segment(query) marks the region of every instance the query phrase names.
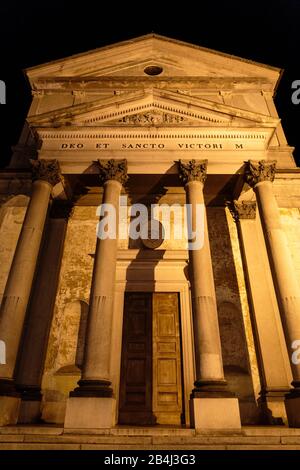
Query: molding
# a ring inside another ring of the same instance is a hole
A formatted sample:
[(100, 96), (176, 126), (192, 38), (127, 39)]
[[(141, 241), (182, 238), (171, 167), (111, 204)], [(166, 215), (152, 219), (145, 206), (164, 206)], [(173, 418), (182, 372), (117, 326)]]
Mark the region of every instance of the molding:
[(46, 94), (61, 93), (69, 93), (77, 89), (80, 91), (85, 90), (87, 94), (92, 93), (111, 90), (126, 91), (153, 86), (159, 89), (181, 90), (185, 89), (204, 92), (210, 91), (218, 92), (225, 87), (226, 92), (230, 90), (232, 94), (241, 92), (241, 90), (246, 90), (251, 93), (264, 92), (273, 94), (273, 89), (272, 84), (269, 80), (262, 77), (202, 77), (185, 76), (159, 77), (154, 78), (139, 76), (141, 77), (131, 76), (126, 77), (118, 76), (101, 76), (97, 77), (79, 76), (78, 77), (70, 76), (60, 77), (56, 76), (54, 77), (42, 77), (32, 81), (33, 93), (41, 91)]
[[(205, 121), (209, 122), (228, 125), (229, 124), (228, 119), (222, 119), (208, 114), (187, 110), (183, 110), (177, 107), (159, 103), (153, 101), (151, 103), (130, 107), (123, 111), (118, 111), (86, 119), (82, 122), (85, 124), (93, 123), (101, 121), (109, 121), (105, 124), (110, 126), (113, 122), (118, 125), (122, 124), (141, 125), (141, 121), (146, 120), (145, 125), (156, 125), (181, 124), (183, 120), (190, 124), (193, 123), (195, 124), (195, 120)], [(117, 117), (116, 121), (111, 121), (111, 117)], [(174, 114), (167, 113), (163, 111), (168, 111), (174, 113)], [(154, 122), (150, 119), (152, 115)], [(185, 119), (190, 117), (190, 120)], [(147, 111), (144, 113), (141, 111)]]
[(38, 128), (37, 132), (40, 138), (44, 140), (59, 139), (134, 139), (168, 139), (172, 140), (177, 138), (180, 139), (224, 139), (228, 140), (235, 139), (243, 139), (265, 141), (266, 143), (269, 135), (268, 130), (263, 130), (259, 129), (255, 130), (243, 129), (215, 129), (207, 128), (199, 130), (187, 128), (167, 130), (168, 129), (153, 129), (153, 132), (146, 129), (137, 131), (136, 129), (109, 128), (100, 128), (78, 127), (56, 129), (50, 128)]
[(141, 250), (137, 249), (131, 249), (121, 250), (119, 249), (117, 253), (117, 262), (126, 261), (130, 262), (133, 261), (137, 263), (151, 262), (155, 263), (157, 260), (162, 261), (178, 262), (179, 261), (188, 262), (189, 256), (188, 250), (144, 250), (141, 254)]
[(157, 110), (167, 113), (173, 113), (195, 121), (195, 125), (199, 125), (199, 122), (204, 121), (216, 124), (224, 124), (231, 127), (255, 126), (259, 125), (262, 127), (275, 129), (279, 123), (281, 119), (251, 111), (243, 110), (239, 108), (219, 103), (199, 97), (194, 97), (181, 93), (153, 88), (129, 93), (125, 95), (119, 95), (103, 99), (99, 99), (92, 102), (82, 103), (55, 110), (41, 114), (28, 117), (28, 122), (31, 127), (48, 126), (79, 125), (83, 125), (108, 122), (114, 119), (119, 119), (128, 115), (135, 114), (146, 111)]

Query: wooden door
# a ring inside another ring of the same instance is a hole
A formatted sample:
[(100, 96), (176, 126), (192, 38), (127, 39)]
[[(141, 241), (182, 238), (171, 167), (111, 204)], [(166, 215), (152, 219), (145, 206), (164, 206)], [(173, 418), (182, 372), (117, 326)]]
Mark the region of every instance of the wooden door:
[(181, 369), (180, 334), (179, 320), (178, 297), (178, 293), (154, 293), (153, 296), (153, 398), (153, 412), (156, 417), (158, 424), (172, 424), (180, 425), (182, 421), (182, 392)]
[(179, 322), (178, 293), (139, 293), (129, 292), (125, 294), (120, 389), (119, 423), (135, 425), (166, 424), (180, 425), (182, 421), (182, 391), (181, 368), (180, 333)]
[(125, 294), (123, 328), (122, 359), (121, 370), (119, 418), (119, 424), (134, 424), (145, 425), (153, 424), (152, 405), (152, 293), (133, 293), (129, 292)]

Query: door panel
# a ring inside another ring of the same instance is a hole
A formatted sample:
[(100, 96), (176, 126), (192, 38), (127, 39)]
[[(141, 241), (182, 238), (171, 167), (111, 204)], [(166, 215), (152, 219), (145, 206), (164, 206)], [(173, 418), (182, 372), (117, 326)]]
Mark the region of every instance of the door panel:
[(153, 296), (153, 412), (157, 419), (157, 424), (181, 424), (182, 406), (181, 360), (180, 345), (179, 313), (178, 308), (178, 293), (154, 293)]
[(177, 293), (133, 293), (129, 292), (125, 294), (124, 310), (123, 333), (120, 391), (119, 424), (147, 425), (152, 424), (181, 424), (182, 404), (181, 363), (178, 299)]
[(120, 392), (120, 400), (119, 423), (124, 424), (153, 424), (152, 407), (152, 302), (152, 297), (150, 293), (126, 293), (124, 305), (124, 314), (122, 356)]

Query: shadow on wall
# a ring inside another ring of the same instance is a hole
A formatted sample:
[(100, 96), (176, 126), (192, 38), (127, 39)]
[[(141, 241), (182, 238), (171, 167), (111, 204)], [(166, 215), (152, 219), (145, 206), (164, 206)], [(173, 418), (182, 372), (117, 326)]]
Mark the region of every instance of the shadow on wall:
[(260, 412), (256, 402), (253, 386), (242, 311), (237, 276), (232, 249), (232, 245), (226, 216), (225, 207), (209, 207), (207, 211), (208, 226), (216, 293), (218, 309), (220, 331), (225, 378), (231, 391), (235, 393), (239, 400), (240, 411), (242, 424), (258, 424), (260, 421)]
[(60, 424), (64, 422), (66, 402), (70, 391), (74, 389), (81, 376), (81, 370), (83, 362), (88, 310), (88, 305), (85, 301), (77, 300), (66, 304), (60, 329), (59, 347), (56, 362), (57, 367), (50, 380), (51, 388), (43, 390), (42, 421)]

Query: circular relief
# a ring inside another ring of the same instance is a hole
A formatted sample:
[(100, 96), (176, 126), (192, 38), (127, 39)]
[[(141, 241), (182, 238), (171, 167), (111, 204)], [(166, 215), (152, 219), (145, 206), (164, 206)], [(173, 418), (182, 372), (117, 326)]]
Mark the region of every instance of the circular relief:
[(161, 74), (163, 72), (163, 68), (159, 66), (151, 65), (153, 66), (148, 66), (144, 69), (144, 73), (151, 76), (155, 76)]
[(148, 234), (147, 238), (145, 238), (141, 237), (142, 242), (145, 247), (151, 249), (155, 249), (157, 248), (163, 243), (164, 239), (164, 229), (162, 223), (154, 219), (150, 219), (148, 222)]

